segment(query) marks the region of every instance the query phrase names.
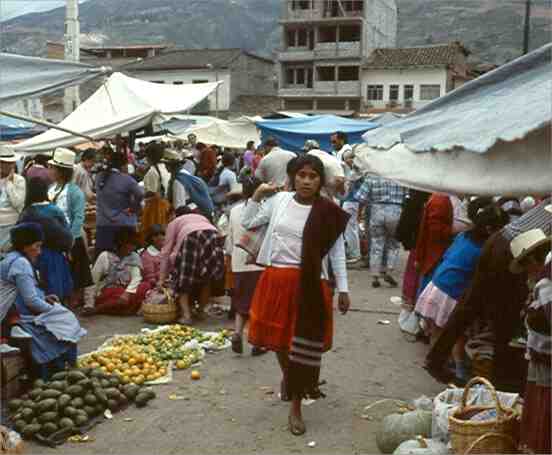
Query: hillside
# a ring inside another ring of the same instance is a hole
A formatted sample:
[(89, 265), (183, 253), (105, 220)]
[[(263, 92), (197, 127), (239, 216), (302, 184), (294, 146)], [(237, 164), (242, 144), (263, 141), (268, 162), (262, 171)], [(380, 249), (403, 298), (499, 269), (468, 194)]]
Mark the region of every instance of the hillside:
[[(278, 21), (281, 8), (281, 0), (89, 0), (80, 6), (81, 32), (105, 37), (105, 44), (170, 42), (182, 47), (239, 47), (268, 56), (281, 45)], [(524, 5), (520, 0), (398, 0), (400, 12), (399, 27), (399, 46), (409, 46), (461, 39), (473, 52), (472, 60), (499, 63), (519, 56), (522, 46)], [(4, 51), (35, 55), (45, 55), (46, 40), (62, 40), (64, 8), (58, 8), (51, 11), (24, 15), (1, 23), (1, 44)], [(531, 44), (533, 48), (550, 41), (552, 29), (552, 8), (548, 0), (533, 0)]]

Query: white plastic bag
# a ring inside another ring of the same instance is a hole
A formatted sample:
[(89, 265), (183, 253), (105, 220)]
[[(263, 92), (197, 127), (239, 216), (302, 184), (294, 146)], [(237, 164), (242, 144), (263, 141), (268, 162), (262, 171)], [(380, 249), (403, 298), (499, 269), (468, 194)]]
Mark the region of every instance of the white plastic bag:
[(419, 316), (415, 312), (411, 312), (404, 309), (402, 309), (399, 315), (398, 320), (399, 326), (401, 330), (412, 335), (417, 335), (420, 333), (421, 329), (419, 322)]
[[(449, 431), (449, 417), (460, 404), (464, 388), (449, 388), (437, 395), (434, 400), (432, 427), (432, 438), (440, 440), (446, 443), (450, 440)], [(470, 389), (467, 402), (468, 405), (481, 405), (494, 404), (494, 401), (488, 389), (481, 386), (475, 386)], [(519, 399), (519, 394), (500, 392), (496, 391), (500, 402), (505, 407), (509, 407), (514, 408)]]

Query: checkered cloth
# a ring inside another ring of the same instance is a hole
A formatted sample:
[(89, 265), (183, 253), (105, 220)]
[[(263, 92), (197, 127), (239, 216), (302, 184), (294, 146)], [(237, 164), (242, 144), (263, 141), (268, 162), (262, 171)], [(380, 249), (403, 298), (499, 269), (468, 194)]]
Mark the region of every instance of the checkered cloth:
[(402, 205), (406, 192), (405, 188), (390, 180), (377, 176), (366, 176), (360, 188), (355, 195), (355, 199), (362, 204), (387, 204)]
[(181, 250), (176, 259), (174, 276), (173, 277), (176, 292), (181, 293), (189, 293), (199, 285), (208, 284), (212, 281), (220, 280), (224, 275), (224, 259), (223, 242), (219, 236), (217, 231), (210, 230), (208, 231), (196, 231), (189, 234), (184, 241), (182, 245)]

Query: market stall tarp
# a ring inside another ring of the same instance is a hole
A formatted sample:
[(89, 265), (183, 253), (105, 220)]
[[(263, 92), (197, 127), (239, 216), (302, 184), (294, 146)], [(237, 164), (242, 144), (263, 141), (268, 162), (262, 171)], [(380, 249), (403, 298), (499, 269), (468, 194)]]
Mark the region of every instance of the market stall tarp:
[(198, 142), (209, 144), (215, 144), (224, 147), (245, 149), (247, 141), (253, 141), (258, 145), (260, 141), (260, 135), (255, 123), (246, 118), (242, 118), (234, 120), (228, 121), (212, 117), (209, 117), (207, 121), (189, 127), (180, 137), (184, 139), (190, 134), (195, 134)]
[(0, 96), (0, 103), (11, 103), (23, 99), (41, 96), (73, 85), (81, 84), (108, 72), (110, 68), (96, 67), (90, 65), (50, 59), (23, 56), (5, 53), (0, 53), (0, 81), (1, 85)]
[(445, 151), (460, 148), (473, 152), (484, 153), (499, 141), (512, 141), (524, 138), (527, 134), (548, 124), (552, 117), (552, 77), (552, 43), (496, 69), (475, 80), (469, 82), (439, 99), (401, 120), (390, 123), (377, 130), (368, 132), (364, 136), (365, 141), (370, 147), (388, 149), (398, 143), (405, 144), (411, 151), (424, 152), (431, 150)]
[[(114, 73), (95, 93), (59, 124), (62, 127), (98, 139), (112, 136), (119, 133), (138, 129), (152, 122), (165, 120), (164, 115), (183, 113), (192, 108), (214, 91), (219, 83), (208, 83), (175, 85), (151, 83), (126, 76), (120, 73)], [(16, 150), (22, 152), (36, 152), (44, 150), (50, 150), (60, 146), (71, 146), (84, 142), (83, 138), (78, 137), (56, 130), (52, 129), (40, 135), (16, 145)]]
[(549, 194), (552, 190), (552, 164), (550, 159), (552, 107), (550, 102), (552, 90), (551, 45), (547, 45), (463, 86), (404, 119), (384, 126), (363, 136), (366, 142), (357, 149), (356, 164), (364, 171), (378, 174), (399, 181), (407, 186), (436, 192), (461, 193), (485, 195), (508, 195)]
[(32, 123), (19, 120), (6, 116), (0, 115), (0, 141), (9, 141), (27, 138), (38, 135), (46, 130), (46, 128)]
[(331, 115), (318, 115), (301, 118), (293, 118), (274, 120), (264, 120), (255, 122), (257, 126), (261, 131), (261, 139), (265, 141), (267, 137), (273, 137), (277, 139), (281, 147), (287, 150), (296, 151), (300, 151), (307, 139), (314, 139), (318, 141), (322, 149), (328, 151), (332, 150), (330, 139), (331, 135), (338, 131), (342, 131), (348, 135), (348, 143), (353, 144), (362, 143), (362, 134), (378, 126), (376, 123), (365, 121), (349, 119)]

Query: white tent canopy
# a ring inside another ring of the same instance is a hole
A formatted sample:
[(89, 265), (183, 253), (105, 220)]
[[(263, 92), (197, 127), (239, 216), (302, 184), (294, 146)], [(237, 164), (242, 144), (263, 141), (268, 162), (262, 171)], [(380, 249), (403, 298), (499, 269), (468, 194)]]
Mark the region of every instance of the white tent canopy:
[(368, 132), (362, 137), (366, 142), (357, 149), (355, 162), (363, 171), (378, 174), (395, 180), (407, 186), (435, 192), (520, 196), (530, 194), (549, 194), (552, 190), (551, 136), (552, 108), (550, 102), (552, 91), (552, 64), (551, 59), (552, 43), (464, 85), (405, 118)]
[[(96, 92), (60, 123), (61, 127), (98, 139), (112, 136), (124, 132), (140, 128), (152, 122), (163, 121), (163, 115), (177, 114), (185, 112), (192, 108), (214, 91), (219, 83), (186, 84), (182, 85), (170, 85), (151, 83), (126, 76), (120, 73), (114, 73)], [(62, 146), (70, 146), (82, 143), (83, 139), (60, 131), (51, 129), (42, 134), (21, 143), (15, 147), (18, 152), (36, 152), (53, 149)]]
[(0, 99), (2, 105), (11, 103), (28, 98), (41, 96), (66, 87), (83, 83), (107, 72), (111, 69), (104, 67), (94, 67), (90, 65), (68, 62), (61, 60), (56, 60), (24, 56), (4, 53), (0, 53), (1, 82)]
[(187, 129), (187, 131), (179, 136), (184, 139), (190, 134), (195, 134), (198, 142), (209, 144), (215, 144), (223, 147), (234, 148), (245, 148), (247, 142), (253, 140), (257, 146), (260, 142), (260, 135), (255, 124), (249, 119), (244, 117), (230, 121), (223, 120), (212, 117), (207, 117), (204, 121)]

